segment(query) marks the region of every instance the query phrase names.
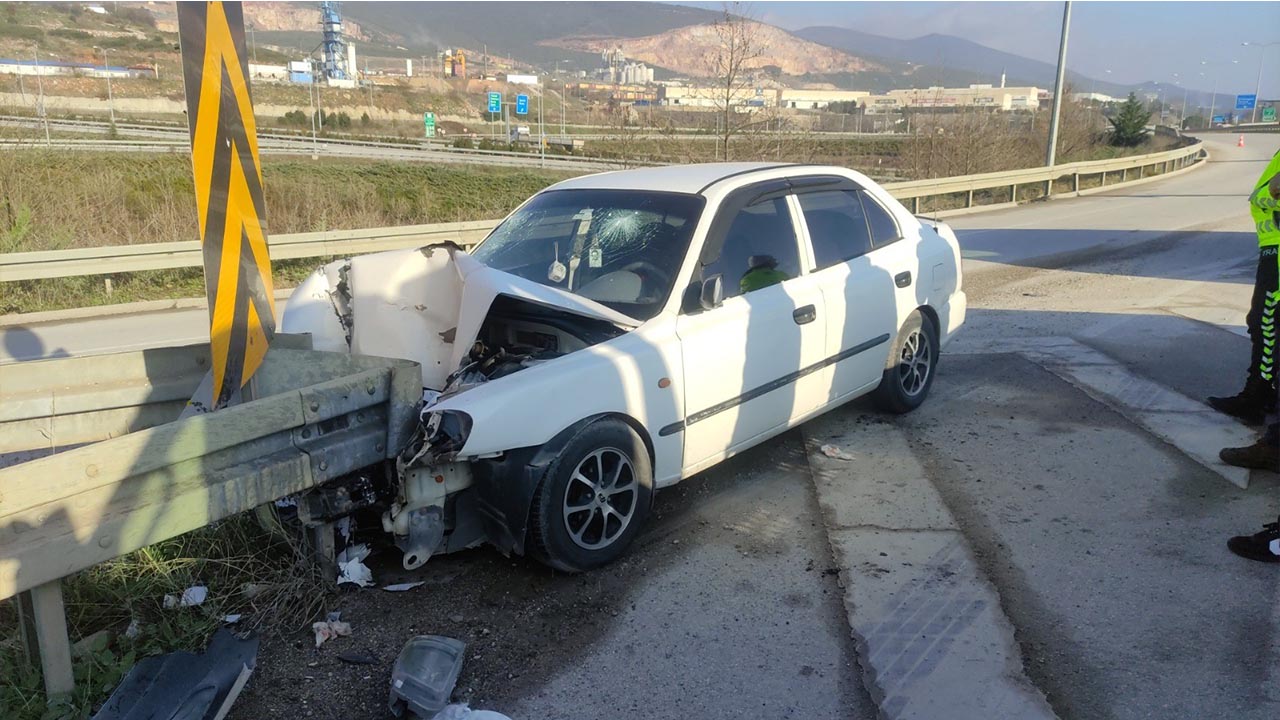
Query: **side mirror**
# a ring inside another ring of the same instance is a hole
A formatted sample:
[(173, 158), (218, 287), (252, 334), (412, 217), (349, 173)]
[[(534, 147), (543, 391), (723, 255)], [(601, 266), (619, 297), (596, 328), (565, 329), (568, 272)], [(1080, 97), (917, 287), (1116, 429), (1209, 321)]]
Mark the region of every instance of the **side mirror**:
[(703, 310), (710, 310), (720, 306), (724, 298), (722, 276), (717, 274), (703, 280), (700, 293), (700, 304)]

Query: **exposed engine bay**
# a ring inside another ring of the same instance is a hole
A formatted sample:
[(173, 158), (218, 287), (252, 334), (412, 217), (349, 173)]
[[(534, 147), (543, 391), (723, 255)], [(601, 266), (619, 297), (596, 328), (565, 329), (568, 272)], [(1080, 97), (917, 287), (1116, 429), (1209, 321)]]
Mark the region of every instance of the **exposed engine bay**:
[(463, 363), (448, 376), (438, 398), (449, 397), (481, 383), (506, 377), (522, 370), (613, 338), (625, 332), (612, 323), (530, 303), (508, 296), (499, 296), (494, 301)]
[(285, 332), (311, 334), (314, 349), (413, 360), (421, 365), (424, 388), (421, 422), (414, 439), (387, 472), (346, 477), (313, 491), (299, 501), (309, 524), (331, 521), (340, 515), (381, 510), (381, 525), (404, 552), (403, 565), (409, 570), (424, 564), (433, 554), (471, 547), (491, 538), (482, 525), (472, 484), (477, 463), (503, 462), (489, 458), (457, 461), (471, 430), (471, 419), (464, 411), (432, 409), (439, 403), (481, 385), (496, 381), (625, 334), (640, 323), (589, 299), (484, 266), (451, 242), (412, 250), (381, 253), (331, 263), (317, 270), (290, 296), (280, 328)]

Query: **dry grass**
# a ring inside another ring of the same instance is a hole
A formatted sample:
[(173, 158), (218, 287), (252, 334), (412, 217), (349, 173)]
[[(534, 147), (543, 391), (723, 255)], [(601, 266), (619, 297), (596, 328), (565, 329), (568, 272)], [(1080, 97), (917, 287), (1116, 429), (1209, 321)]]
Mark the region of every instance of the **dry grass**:
[[(46, 707), (39, 665), (29, 662), (18, 639), (16, 610), (11, 602), (0, 603), (0, 627), (6, 628), (0, 649), (0, 716), (9, 720), (34, 720), (46, 718), (83, 718), (108, 695), (139, 658), (176, 650), (201, 650), (228, 613), (244, 616), (236, 628), (285, 633), (302, 627), (322, 610), (327, 597), (327, 584), (301, 546), (288, 534), (264, 529), (250, 515), (242, 515), (100, 564), (63, 581), (71, 639), (76, 641), (103, 630), (109, 631), (75, 659), (76, 693), (54, 707)], [(208, 587), (208, 599), (198, 607), (165, 609), (164, 597), (198, 584)], [(139, 633), (130, 639), (124, 631), (135, 622)]]

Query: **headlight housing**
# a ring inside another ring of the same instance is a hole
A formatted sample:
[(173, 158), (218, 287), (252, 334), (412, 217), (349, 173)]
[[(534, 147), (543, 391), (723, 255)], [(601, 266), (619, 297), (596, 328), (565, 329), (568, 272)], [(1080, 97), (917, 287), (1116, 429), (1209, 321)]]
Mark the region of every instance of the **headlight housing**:
[(472, 428), (472, 418), (461, 410), (430, 410), (425, 419), (424, 425), (426, 444), (437, 458), (455, 454), (464, 447)]

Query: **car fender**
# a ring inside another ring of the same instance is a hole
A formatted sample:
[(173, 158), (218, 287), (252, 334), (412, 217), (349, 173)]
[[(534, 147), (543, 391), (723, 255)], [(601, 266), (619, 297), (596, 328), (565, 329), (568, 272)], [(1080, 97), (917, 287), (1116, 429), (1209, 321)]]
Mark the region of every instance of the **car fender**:
[(540, 447), (584, 419), (613, 414), (629, 419), (652, 446), (656, 486), (661, 486), (679, 480), (683, 449), (683, 433), (660, 434), (659, 429), (679, 424), (683, 417), (684, 404), (680, 355), (672, 317), (660, 316), (637, 329), (613, 339), (525, 369), (517, 373), (481, 384), (442, 400), (431, 407), (432, 411), (457, 410), (471, 417), (471, 430), (456, 459), (465, 460), (495, 455), (521, 448)]

